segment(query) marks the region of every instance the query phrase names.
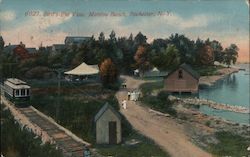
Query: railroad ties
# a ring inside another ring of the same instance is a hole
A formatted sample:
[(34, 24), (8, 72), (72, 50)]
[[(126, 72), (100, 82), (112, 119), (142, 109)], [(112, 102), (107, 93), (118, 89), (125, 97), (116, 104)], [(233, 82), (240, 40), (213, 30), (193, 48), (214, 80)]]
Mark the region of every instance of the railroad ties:
[(65, 157), (83, 157), (83, 152), (84, 146), (81, 142), (77, 141), (70, 136), (63, 130), (61, 129), (56, 125), (49, 121), (44, 117), (40, 115), (31, 107), (26, 107), (28, 108), (15, 108), (17, 109), (30, 120), (30, 122), (38, 126), (39, 126), (42, 131), (47, 133), (53, 140), (59, 149), (62, 150), (63, 153)]

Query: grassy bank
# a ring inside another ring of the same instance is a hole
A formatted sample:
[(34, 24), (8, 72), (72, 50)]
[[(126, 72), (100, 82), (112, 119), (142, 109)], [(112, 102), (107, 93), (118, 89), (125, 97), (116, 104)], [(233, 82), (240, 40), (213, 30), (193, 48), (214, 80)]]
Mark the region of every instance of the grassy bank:
[(34, 157), (62, 157), (62, 155), (60, 151), (56, 150), (54, 146), (47, 143), (48, 144), (41, 145), (41, 139), (35, 136), (33, 133), (29, 132), (25, 129), (21, 129), (18, 123), (17, 124), (8, 110), (3, 111), (1, 105), (1, 152), (4, 156), (9, 157), (29, 157), (27, 156)]
[(172, 104), (168, 99), (168, 93), (164, 92), (165, 91), (160, 92), (155, 95), (152, 93), (155, 91), (163, 89), (163, 81), (158, 81), (156, 82), (145, 83), (140, 86), (140, 88), (142, 93), (142, 97), (140, 99), (142, 103), (142, 104), (146, 105), (155, 110), (159, 111), (163, 113), (167, 113), (171, 115), (176, 116), (176, 111), (172, 108)]
[(130, 136), (126, 138), (126, 141), (129, 141), (124, 144), (118, 145), (101, 145), (97, 146), (98, 151), (102, 154), (106, 156), (123, 157), (150, 157), (154, 156), (161, 157), (169, 157), (171, 156), (160, 149), (152, 140), (150, 140), (135, 131), (133, 131), (130, 135)]
[(226, 132), (222, 131), (223, 132), (217, 132), (215, 135), (216, 137), (219, 141), (219, 143), (212, 145), (210, 145), (209, 150), (211, 153), (219, 157), (220, 156), (231, 156), (235, 157), (237, 156), (242, 157), (240, 156), (245, 156), (249, 155), (249, 151), (247, 151), (247, 147), (248, 147), (250, 143), (250, 139), (247, 139), (241, 136), (230, 132)]
[(195, 71), (197, 71), (200, 75), (201, 76), (208, 76), (220, 74), (218, 72), (219, 69), (226, 68), (222, 66), (196, 66), (194, 67), (193, 67)]
[(154, 90), (155, 91), (158, 90), (163, 89), (164, 85), (163, 80), (158, 80), (160, 81), (151, 82), (142, 84), (140, 87), (140, 89), (142, 93), (143, 96), (147, 96), (152, 94)]

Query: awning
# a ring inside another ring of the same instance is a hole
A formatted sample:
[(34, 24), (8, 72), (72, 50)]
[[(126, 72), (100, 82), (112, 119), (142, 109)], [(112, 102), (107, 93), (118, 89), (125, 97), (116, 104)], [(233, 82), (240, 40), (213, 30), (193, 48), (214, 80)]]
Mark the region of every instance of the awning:
[(94, 75), (99, 73), (99, 71), (98, 66), (94, 65), (88, 65), (85, 63), (83, 63), (81, 64), (75, 68), (69, 71), (65, 72), (64, 73), (64, 74), (71, 75), (76, 75), (80, 76), (87, 75)]

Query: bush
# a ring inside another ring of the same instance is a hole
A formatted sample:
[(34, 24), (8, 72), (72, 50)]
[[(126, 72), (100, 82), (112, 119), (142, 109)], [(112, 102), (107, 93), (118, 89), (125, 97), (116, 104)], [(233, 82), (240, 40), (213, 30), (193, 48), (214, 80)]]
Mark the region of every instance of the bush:
[(167, 113), (173, 116), (176, 116), (177, 114), (176, 110), (172, 107), (172, 103), (168, 98), (168, 93), (167, 93), (163, 91), (164, 92), (160, 92), (157, 96), (147, 96), (142, 98), (142, 102), (144, 103), (153, 109), (157, 110), (164, 113)]
[(206, 121), (205, 125), (209, 127), (211, 125), (211, 121)]
[(247, 148), (249, 145), (249, 141), (250, 139), (245, 138), (239, 135), (234, 134), (230, 132), (222, 131), (220, 132), (216, 132), (215, 136), (219, 141), (219, 143), (217, 144), (210, 145), (210, 151), (214, 154), (218, 156), (247, 156), (248, 154)]
[(61, 152), (57, 150), (56, 150), (54, 146), (47, 143), (43, 145), (40, 143), (42, 143), (40, 138), (35, 138), (36, 135), (35, 135), (24, 129), (22, 130), (19, 125), (18, 122), (17, 124), (8, 110), (3, 111), (1, 106), (1, 136), (1, 154), (5, 155), (5, 156), (26, 157), (30, 156), (33, 157), (61, 157), (63, 156)]

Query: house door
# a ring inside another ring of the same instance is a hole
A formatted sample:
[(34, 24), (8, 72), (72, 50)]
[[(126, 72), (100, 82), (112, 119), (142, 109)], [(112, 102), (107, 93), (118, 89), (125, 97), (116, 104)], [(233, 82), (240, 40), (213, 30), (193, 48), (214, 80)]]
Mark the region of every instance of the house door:
[(117, 138), (116, 131), (117, 133), (116, 128), (116, 122), (115, 121), (111, 121), (110, 123), (109, 121), (109, 144), (116, 144), (117, 142)]

